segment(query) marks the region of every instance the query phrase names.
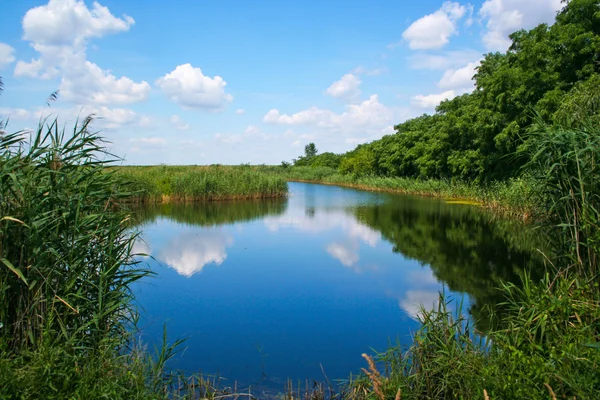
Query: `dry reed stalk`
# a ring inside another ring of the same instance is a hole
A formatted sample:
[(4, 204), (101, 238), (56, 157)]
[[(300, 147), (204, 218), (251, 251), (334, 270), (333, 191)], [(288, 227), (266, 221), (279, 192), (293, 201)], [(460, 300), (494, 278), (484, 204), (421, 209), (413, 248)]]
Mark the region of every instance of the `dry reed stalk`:
[(377, 396), (380, 400), (385, 400), (385, 397), (382, 391), (382, 383), (381, 376), (379, 372), (376, 367), (375, 363), (372, 357), (364, 353), (363, 352), (362, 357), (366, 359), (369, 365), (370, 372), (363, 368), (362, 367), (362, 371), (369, 377), (372, 382), (374, 391)]
[(550, 385), (546, 383), (544, 383), (544, 386), (547, 388), (552, 399), (553, 400), (557, 400), (556, 394), (554, 392)]
[(396, 400), (401, 400), (402, 394), (401, 388), (399, 388), (396, 394), (395, 399)]
[(490, 400), (489, 396), (485, 388), (483, 391), (484, 396), (484, 400)]

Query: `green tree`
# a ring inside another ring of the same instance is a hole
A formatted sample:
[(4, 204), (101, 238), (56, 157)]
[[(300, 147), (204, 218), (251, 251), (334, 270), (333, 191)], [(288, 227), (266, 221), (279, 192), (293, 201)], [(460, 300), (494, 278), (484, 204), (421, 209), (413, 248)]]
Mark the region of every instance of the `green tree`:
[(316, 156), (318, 151), (314, 143), (311, 142), (305, 146), (305, 157), (308, 159), (310, 159)]

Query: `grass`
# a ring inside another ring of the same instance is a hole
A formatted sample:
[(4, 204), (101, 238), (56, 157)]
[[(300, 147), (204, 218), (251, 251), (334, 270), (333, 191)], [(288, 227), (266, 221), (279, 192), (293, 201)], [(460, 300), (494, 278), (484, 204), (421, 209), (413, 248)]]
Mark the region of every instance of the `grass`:
[[(595, 399), (600, 382), (600, 350), (589, 346), (598, 340), (597, 324), (600, 320), (599, 304), (592, 293), (595, 289), (574, 280), (562, 280), (553, 284), (548, 275), (540, 284), (526, 280), (522, 288), (509, 284), (504, 288), (507, 297), (503, 326), (483, 336), (473, 330), (468, 317), (459, 312), (453, 315), (448, 309), (446, 300), (441, 297), (438, 308), (432, 311), (422, 310), (420, 317), (422, 328), (415, 333), (414, 341), (408, 348), (394, 347), (372, 358), (367, 356), (369, 368), (363, 375), (349, 382), (343, 398), (354, 399), (450, 399), (454, 398), (523, 399), (573, 398), (582, 399)], [(376, 363), (384, 367), (378, 373)]]
[[(534, 209), (544, 217), (538, 220), (553, 245), (553, 258), (547, 258), (547, 272), (541, 281), (523, 275), (521, 284), (500, 283), (503, 299), (496, 312), (494, 328), (485, 332), (475, 332), (469, 318), (460, 313), (451, 316), (446, 299), (440, 297), (439, 308), (432, 311), (422, 310), (420, 317), (422, 328), (415, 333), (414, 342), (408, 348), (394, 347), (372, 359), (366, 355), (369, 367), (362, 376), (350, 381), (343, 398), (358, 399), (446, 399), (450, 398), (519, 399), (596, 399), (600, 382), (600, 284), (597, 261), (600, 250), (598, 215), (600, 208), (600, 188), (597, 183), (599, 174), (597, 162), (600, 151), (600, 131), (597, 127), (584, 125), (578, 128), (550, 127), (539, 122), (528, 134), (530, 161), (527, 168), (534, 183), (534, 202), (542, 207)], [(378, 372), (376, 362), (384, 365), (385, 373)]]
[[(280, 171), (273, 168), (229, 167), (113, 167), (115, 159), (105, 152), (101, 137), (89, 129), (91, 117), (77, 123), (72, 133), (59, 128), (57, 121), (43, 121), (29, 139), (21, 132), (0, 135), (0, 398), (116, 398), (149, 399), (240, 398), (237, 388), (221, 388), (218, 381), (197, 376), (183, 377), (167, 369), (166, 363), (176, 353), (181, 340), (169, 345), (165, 329), (163, 344), (151, 354), (136, 341), (137, 310), (133, 307), (131, 285), (151, 273), (136, 262), (132, 250), (136, 237), (125, 205), (133, 198), (145, 202), (212, 200), (240, 197), (277, 197), (285, 194), (284, 173), (292, 179), (316, 180), (408, 193), (432, 193), (440, 197), (494, 204), (535, 204), (535, 220), (544, 226), (554, 250), (547, 260), (547, 271), (541, 282), (524, 275), (521, 284), (499, 283), (503, 298), (490, 331), (477, 332), (464, 313), (450, 314), (447, 301), (441, 297), (437, 310), (421, 312), (422, 326), (408, 347), (395, 346), (373, 357), (366, 355), (367, 367), (362, 375), (351, 379), (340, 394), (320, 385), (302, 394), (289, 383), (283, 398), (409, 399), (485, 398), (490, 399), (595, 398), (600, 386), (600, 285), (597, 261), (600, 254), (598, 160), (600, 153), (600, 130), (592, 125), (575, 128), (549, 127), (540, 122), (529, 134), (529, 178), (483, 188), (461, 183), (369, 177), (359, 178), (339, 176), (326, 169)], [(231, 220), (253, 218), (254, 212), (232, 211)], [(216, 223), (210, 211), (198, 223)], [(281, 211), (279, 203), (261, 210), (266, 213)]]
[(181, 203), (165, 203), (145, 205), (135, 209), (132, 217), (135, 221), (135, 225), (155, 222), (158, 217), (166, 216), (170, 219), (177, 222), (189, 225), (202, 226), (218, 226), (226, 224), (233, 224), (243, 221), (250, 221), (268, 216), (275, 216), (280, 215), (285, 211), (287, 204), (285, 199), (275, 198), (273, 199), (250, 200), (236, 201), (237, 200), (200, 203), (183, 204)]
[(365, 176), (359, 177), (349, 174), (342, 174), (338, 170), (327, 167), (265, 167), (263, 171), (276, 175), (280, 175), (291, 181), (309, 182), (336, 185), (372, 191), (381, 191), (397, 193), (442, 198), (456, 204), (462, 204), (479, 205), (505, 215), (518, 216), (527, 219), (536, 207), (534, 196), (535, 189), (533, 180), (528, 178), (517, 178), (504, 182), (495, 182), (484, 185), (468, 182), (460, 181), (428, 179), (424, 180), (411, 178), (397, 177)]
[(145, 203), (209, 201), (222, 200), (271, 198), (284, 197), (287, 193), (287, 181), (281, 177), (263, 173), (249, 166), (163, 166), (125, 167), (114, 168), (116, 175), (131, 183), (130, 190), (139, 191), (138, 200)]
[(163, 346), (153, 354), (146, 352), (136, 341), (137, 311), (133, 304), (132, 284), (152, 273), (136, 262), (132, 251), (137, 235), (130, 227), (129, 212), (122, 205), (135, 193), (124, 190), (123, 179), (105, 168), (116, 160), (104, 150), (102, 138), (89, 129), (92, 118), (76, 122), (73, 133), (60, 129), (57, 120), (44, 120), (30, 137), (24, 132), (0, 135), (0, 398), (29, 398), (52, 399), (79, 398), (165, 398), (174, 378), (164, 365), (175, 354), (180, 340), (169, 346), (165, 336)]

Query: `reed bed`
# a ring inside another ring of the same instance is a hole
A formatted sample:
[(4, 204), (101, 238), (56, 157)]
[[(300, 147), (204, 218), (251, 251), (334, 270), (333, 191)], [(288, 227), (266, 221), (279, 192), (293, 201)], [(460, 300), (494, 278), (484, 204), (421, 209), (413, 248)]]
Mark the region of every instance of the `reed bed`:
[(139, 193), (136, 197), (137, 201), (148, 203), (175, 202), (187, 202), (248, 199), (275, 198), (287, 196), (287, 184), (284, 178), (270, 174), (265, 174), (249, 166), (222, 166), (218, 165), (210, 166), (162, 166), (124, 167), (115, 168), (116, 175), (131, 183), (130, 189)]
[(537, 206), (535, 202), (535, 181), (527, 176), (512, 179), (502, 182), (492, 182), (484, 185), (471, 182), (456, 180), (422, 179), (399, 177), (367, 176), (358, 176), (340, 173), (337, 169), (326, 167), (297, 166), (284, 168), (276, 166), (264, 167), (264, 171), (276, 175), (280, 175), (291, 181), (328, 184), (373, 191), (380, 191), (440, 198), (459, 203), (482, 206), (504, 215), (523, 217), (527, 220)]
[[(577, 128), (544, 125), (540, 120), (528, 133), (530, 161), (526, 167), (534, 183), (535, 211), (543, 215), (537, 221), (544, 229), (538, 231), (552, 246), (552, 256), (546, 258), (546, 272), (540, 281), (526, 274), (519, 284), (503, 282), (499, 284), (504, 299), (490, 316), (497, 321), (489, 331), (478, 333), (460, 307), (456, 314), (449, 313), (448, 300), (441, 297), (438, 308), (432, 311), (423, 310), (419, 316), (422, 326), (415, 334), (413, 343), (407, 347), (395, 346), (371, 359), (367, 356), (369, 368), (362, 376), (349, 382), (344, 397), (355, 400), (370, 399), (438, 399), (461, 398), (506, 399), (595, 399), (600, 387), (600, 285), (597, 262), (600, 249), (598, 218), (600, 207), (599, 172), (597, 162), (600, 152), (600, 128), (584, 124)], [(375, 371), (377, 364), (385, 366), (382, 373)]]

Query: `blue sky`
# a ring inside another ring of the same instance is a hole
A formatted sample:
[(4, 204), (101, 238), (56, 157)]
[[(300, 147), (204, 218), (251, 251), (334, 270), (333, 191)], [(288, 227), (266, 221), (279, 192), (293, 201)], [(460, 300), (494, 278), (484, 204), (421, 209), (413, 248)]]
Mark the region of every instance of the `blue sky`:
[[(94, 124), (111, 143), (111, 150), (124, 159), (124, 164), (241, 164), (278, 164), (302, 154), (305, 143), (315, 142), (319, 151), (342, 152), (392, 132), (395, 124), (424, 113), (432, 113), (441, 100), (473, 90), (471, 78), (483, 53), (507, 50), (509, 32), (553, 21), (561, 0), (491, 0), (467, 2), (436, 1), (246, 0), (104, 0), (97, 2), (78, 0), (1, 0), (0, 5), (0, 73), (6, 89), (0, 100), (0, 117), (9, 119), (8, 131), (35, 128), (40, 116), (55, 115), (68, 126), (79, 115), (93, 113), (99, 118)], [(47, 96), (58, 88), (61, 97), (50, 107), (45, 105)]]

